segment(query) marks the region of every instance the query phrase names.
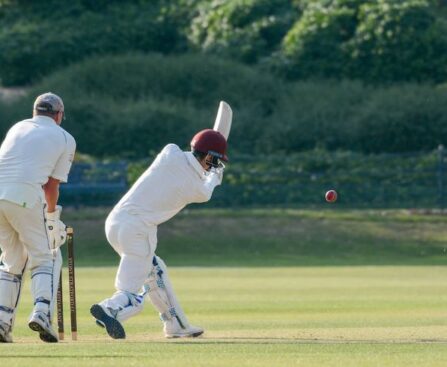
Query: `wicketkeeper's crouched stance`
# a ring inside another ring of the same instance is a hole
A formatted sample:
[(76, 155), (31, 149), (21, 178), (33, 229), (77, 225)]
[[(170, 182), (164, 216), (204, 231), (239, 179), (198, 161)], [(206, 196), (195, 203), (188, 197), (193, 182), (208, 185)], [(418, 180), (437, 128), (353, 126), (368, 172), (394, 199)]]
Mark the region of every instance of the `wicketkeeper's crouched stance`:
[(0, 247), (2, 252), (0, 259), (0, 342), (12, 342), (12, 333), (16, 311), (24, 279), (24, 271), (27, 266), (31, 271), (31, 287), (34, 303), (34, 309), (29, 321), (29, 327), (39, 333), (40, 338), (46, 342), (57, 342), (58, 338), (51, 324), (62, 259), (58, 247), (65, 242), (65, 226), (60, 220), (60, 207), (56, 206), (58, 199), (60, 182), (66, 182), (75, 151), (75, 139), (59, 126), (63, 118), (64, 112), (63, 102), (57, 95), (46, 93), (37, 98), (34, 105), (33, 118), (19, 122), (10, 129), (0, 148)]
[(105, 327), (109, 335), (116, 339), (125, 338), (125, 332), (121, 322), (137, 314), (143, 309), (144, 297), (147, 296), (158, 311), (164, 324), (165, 337), (194, 337), (203, 334), (203, 329), (190, 325), (175, 295), (169, 279), (165, 263), (155, 253), (157, 245), (157, 226), (171, 218), (189, 203), (206, 202), (211, 198), (214, 188), (221, 183), (224, 167), (220, 160), (227, 161), (226, 151), (227, 145), (225, 137), (217, 131), (207, 129), (196, 134), (191, 141), (191, 152), (183, 152), (177, 145), (169, 144), (160, 153), (155, 160), (114, 208), (106, 220), (106, 236), (111, 245), (121, 258), (115, 281), (116, 293), (111, 297), (91, 307), (91, 313), (96, 319), (98, 324)]

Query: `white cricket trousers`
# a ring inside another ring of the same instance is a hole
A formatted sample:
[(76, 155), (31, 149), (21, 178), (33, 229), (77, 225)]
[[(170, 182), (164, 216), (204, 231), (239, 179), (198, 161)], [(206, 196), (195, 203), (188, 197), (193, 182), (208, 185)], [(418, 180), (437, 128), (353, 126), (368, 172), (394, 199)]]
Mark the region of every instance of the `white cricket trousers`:
[(152, 268), (152, 261), (157, 245), (157, 225), (146, 225), (138, 216), (131, 214), (123, 210), (112, 210), (107, 219), (105, 225), (105, 230), (107, 239), (111, 245), (121, 258), (115, 281), (115, 288), (119, 291), (129, 292), (135, 294), (139, 293)]
[(20, 276), (23, 272), (28, 259), (30, 269), (42, 266), (47, 266), (52, 267), (53, 261), (46, 230), (44, 218), (44, 205), (39, 203), (32, 208), (24, 208), (17, 204), (0, 199), (0, 246), (2, 253), (0, 259), (0, 270)]

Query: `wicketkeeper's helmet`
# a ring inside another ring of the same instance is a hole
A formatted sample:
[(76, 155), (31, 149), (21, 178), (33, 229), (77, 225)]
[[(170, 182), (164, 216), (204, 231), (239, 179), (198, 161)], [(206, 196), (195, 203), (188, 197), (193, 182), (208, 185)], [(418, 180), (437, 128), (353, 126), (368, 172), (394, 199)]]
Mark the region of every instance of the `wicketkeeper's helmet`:
[(206, 129), (199, 132), (192, 138), (191, 142), (191, 146), (192, 150), (203, 153), (212, 155), (212, 156), (224, 161), (229, 161), (226, 153), (227, 147), (227, 143), (225, 138), (220, 132), (210, 129)]

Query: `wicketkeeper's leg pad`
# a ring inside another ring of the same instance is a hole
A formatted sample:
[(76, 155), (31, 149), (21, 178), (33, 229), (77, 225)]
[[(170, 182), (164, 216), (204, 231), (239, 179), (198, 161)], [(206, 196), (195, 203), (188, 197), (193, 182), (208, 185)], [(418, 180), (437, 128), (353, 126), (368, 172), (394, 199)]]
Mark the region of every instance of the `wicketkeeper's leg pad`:
[(145, 293), (149, 298), (151, 302), (160, 314), (160, 317), (163, 321), (167, 321), (176, 318), (182, 328), (188, 328), (188, 321), (178, 301), (168, 275), (166, 264), (164, 262), (160, 257), (154, 255), (153, 262), (153, 267), (151, 272), (143, 287)]
[(58, 285), (60, 278), (60, 273), (62, 266), (62, 257), (59, 249), (55, 249), (53, 255), (53, 261), (47, 264), (38, 266), (32, 269), (31, 274), (32, 282), (31, 289), (34, 300), (34, 311), (41, 311), (47, 314), (51, 322), (54, 313), (54, 309), (56, 302)]
[(53, 250), (54, 261), (53, 259), (53, 266), (52, 291), (52, 297), (50, 301), (49, 316), (50, 321), (54, 320), (53, 319), (54, 313), (55, 315), (54, 310), (57, 300), (57, 292), (60, 280), (60, 274), (63, 264), (62, 254), (61, 253), (60, 248)]
[(12, 330), (14, 322), (16, 310), (19, 300), (21, 292), (22, 284), (22, 274), (18, 275), (6, 272), (7, 271), (0, 270), (0, 321), (1, 321), (9, 326), (11, 331)]

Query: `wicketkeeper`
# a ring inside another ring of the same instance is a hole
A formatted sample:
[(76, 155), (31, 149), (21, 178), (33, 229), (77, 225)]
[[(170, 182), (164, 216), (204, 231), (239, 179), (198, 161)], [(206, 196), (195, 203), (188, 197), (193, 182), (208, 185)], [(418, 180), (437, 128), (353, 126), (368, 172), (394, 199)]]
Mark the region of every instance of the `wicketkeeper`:
[(113, 209), (107, 218), (105, 228), (108, 241), (121, 258), (115, 281), (116, 293), (111, 297), (91, 306), (91, 313), (96, 319), (98, 324), (105, 327), (111, 337), (117, 339), (126, 338), (122, 322), (135, 315), (143, 309), (144, 297), (147, 296), (158, 311), (164, 326), (164, 333), (167, 338), (182, 337), (197, 337), (205, 331), (201, 328), (190, 325), (175, 295), (169, 279), (165, 263), (161, 258), (155, 255), (157, 244), (157, 226), (171, 218), (189, 203), (197, 203), (210, 201), (214, 188), (222, 182), (224, 166), (222, 162), (228, 159), (226, 154), (227, 144), (225, 137), (217, 131), (206, 129), (196, 134), (191, 141), (191, 152), (184, 152), (176, 144), (169, 144), (160, 152), (155, 160)]
[(33, 117), (16, 123), (8, 132), (0, 148), (0, 247), (1, 251), (0, 264), (0, 342), (12, 342), (12, 333), (16, 311), (22, 289), (25, 267), (31, 269), (31, 289), (34, 301), (34, 308), (29, 321), (29, 327), (39, 333), (40, 339), (46, 342), (58, 342), (58, 337), (51, 325), (62, 260), (59, 249), (66, 237), (65, 226), (59, 219), (61, 209), (57, 204), (59, 193), (59, 182), (66, 182), (74, 155), (76, 146), (74, 138), (60, 126), (64, 116), (64, 104), (60, 97), (50, 92), (37, 97), (34, 104)]

